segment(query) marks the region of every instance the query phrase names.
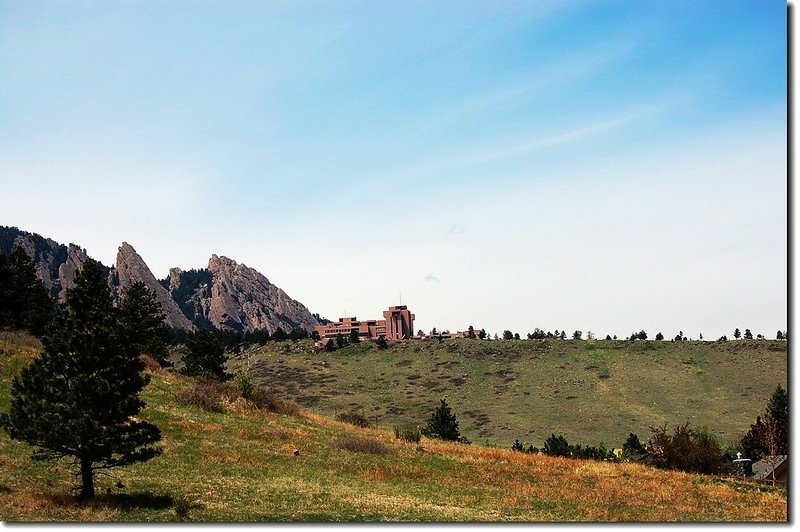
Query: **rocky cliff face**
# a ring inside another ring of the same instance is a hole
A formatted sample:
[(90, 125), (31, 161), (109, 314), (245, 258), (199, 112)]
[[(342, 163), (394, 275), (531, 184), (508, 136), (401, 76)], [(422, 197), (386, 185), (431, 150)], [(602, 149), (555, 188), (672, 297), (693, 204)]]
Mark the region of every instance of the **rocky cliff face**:
[[(114, 268), (102, 267), (115, 297), (119, 300), (134, 282), (140, 281), (156, 293), (169, 326), (182, 329), (191, 329), (193, 325), (243, 331), (265, 329), (272, 333), (279, 327), (288, 332), (295, 327), (310, 331), (320, 322), (304, 305), (292, 299), (282, 290), (269, 282), (267, 278), (255, 270), (225, 257), (213, 255), (209, 261), (208, 268), (184, 271), (178, 268), (171, 269), (168, 277), (160, 281), (156, 280), (146, 263), (130, 244), (123, 242), (119, 249)], [(10, 253), (18, 244), (33, 258), (37, 273), (53, 296), (63, 300), (67, 289), (73, 285), (76, 274), (88, 257), (85, 250), (74, 244), (66, 246), (36, 234), (22, 231), (15, 227), (0, 226), (0, 253)]]
[[(87, 257), (85, 250), (74, 244), (67, 246), (63, 245), (34, 233), (25, 232), (13, 227), (0, 227), (0, 253), (11, 253), (16, 246), (22, 247), (34, 261), (37, 274), (53, 297), (63, 300), (67, 289), (72, 286), (76, 274)], [(107, 274), (109, 269), (104, 268)]]
[(296, 328), (311, 330), (319, 322), (305, 306), (289, 297), (285, 292), (273, 284), (264, 276), (255, 270), (225, 257), (213, 255), (209, 261), (207, 269), (184, 272), (176, 268), (172, 269), (168, 278), (161, 283), (170, 287), (170, 292), (187, 315), (198, 325), (211, 325), (217, 328), (244, 331), (265, 329), (272, 333), (279, 327), (286, 331)]
[(149, 289), (154, 291), (166, 317), (165, 321), (169, 327), (188, 330), (193, 326), (172, 298), (170, 294), (156, 279), (142, 258), (129, 243), (123, 242), (118, 251), (115, 269), (115, 282), (120, 296), (124, 298), (125, 293), (135, 282), (143, 282)]

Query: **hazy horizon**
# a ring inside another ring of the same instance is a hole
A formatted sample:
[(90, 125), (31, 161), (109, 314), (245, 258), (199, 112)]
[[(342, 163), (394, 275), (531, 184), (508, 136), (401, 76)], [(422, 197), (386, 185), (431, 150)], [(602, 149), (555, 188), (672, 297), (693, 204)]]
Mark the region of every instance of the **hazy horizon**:
[(159, 279), (172, 267), (203, 268), (212, 254), (224, 255), (259, 271), (315, 313), (334, 320), (345, 315), (374, 319), (401, 299), (417, 315), (417, 328), (511, 330), (524, 337), (536, 327), (624, 337), (637, 330), (711, 340), (745, 327), (770, 338), (787, 327), (788, 286), (786, 5), (760, 2), (511, 2), (489, 5), (478, 2), (281, 2), (113, 3), (43, 1), (7, 4), (0, 20), (0, 173), (5, 193), (0, 197), (1, 223), (86, 248), (90, 256), (111, 265), (122, 240), (133, 245)]

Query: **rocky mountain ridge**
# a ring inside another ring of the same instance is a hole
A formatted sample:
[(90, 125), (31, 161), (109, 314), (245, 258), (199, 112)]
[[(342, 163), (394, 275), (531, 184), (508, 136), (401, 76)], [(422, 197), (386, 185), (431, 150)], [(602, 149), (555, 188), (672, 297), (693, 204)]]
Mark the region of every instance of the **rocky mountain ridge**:
[[(296, 328), (311, 330), (320, 322), (302, 303), (295, 301), (258, 271), (225, 257), (212, 255), (207, 268), (184, 271), (179, 268), (172, 268), (167, 278), (160, 281), (156, 279), (144, 260), (129, 243), (123, 242), (119, 248), (114, 268), (103, 266), (110, 286), (118, 300), (124, 297), (126, 291), (134, 282), (141, 281), (154, 292), (164, 311), (166, 323), (173, 328), (187, 330), (197, 327), (211, 327), (242, 332), (264, 329), (272, 333), (279, 327), (286, 331)], [(68, 247), (34, 233), (22, 231), (15, 227), (0, 226), (0, 253), (9, 253), (19, 245), (33, 258), (38, 275), (52, 295), (60, 300), (72, 285), (76, 274), (88, 256), (86, 250), (72, 243)]]

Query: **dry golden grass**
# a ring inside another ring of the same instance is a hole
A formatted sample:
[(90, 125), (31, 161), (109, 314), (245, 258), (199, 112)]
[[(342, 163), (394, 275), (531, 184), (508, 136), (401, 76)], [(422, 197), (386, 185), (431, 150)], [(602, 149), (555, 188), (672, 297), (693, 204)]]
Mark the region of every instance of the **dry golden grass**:
[[(208, 521), (508, 521), (531, 522), (554, 521), (760, 521), (787, 522), (786, 491), (750, 486), (729, 480), (654, 469), (639, 464), (598, 462), (526, 454), (502, 449), (424, 439), (418, 444), (395, 439), (392, 430), (358, 427), (305, 411), (300, 417), (272, 413), (236, 399), (226, 401), (224, 412), (210, 412), (173, 401), (175, 391), (192, 386), (192, 380), (180, 375), (165, 375), (155, 367), (144, 398), (149, 405), (139, 416), (157, 424), (163, 430), (163, 455), (151, 461), (115, 472), (133, 493), (104, 493), (114, 482), (98, 480), (99, 500), (86, 505), (67, 495), (75, 480), (64, 470), (50, 470), (48, 465), (29, 461), (29, 448), (0, 434), (0, 520), (165, 521), (180, 519)], [(337, 448), (337, 443), (350, 438), (368, 440), (393, 448), (392, 454), (370, 454)], [(179, 509), (191, 507), (184, 516)]]
[(204, 432), (218, 432), (221, 430), (221, 426), (218, 424), (204, 424), (200, 423), (190, 420), (185, 420), (177, 423), (176, 424), (178, 427), (186, 429), (199, 431)]

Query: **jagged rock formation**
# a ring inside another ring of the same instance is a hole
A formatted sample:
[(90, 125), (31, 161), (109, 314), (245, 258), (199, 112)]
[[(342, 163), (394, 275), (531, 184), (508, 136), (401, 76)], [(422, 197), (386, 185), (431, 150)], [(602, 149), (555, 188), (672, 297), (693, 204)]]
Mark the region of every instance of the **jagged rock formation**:
[(126, 291), (136, 282), (142, 282), (150, 289), (154, 291), (166, 317), (165, 321), (170, 327), (187, 330), (193, 329), (191, 323), (172, 298), (170, 294), (156, 279), (142, 258), (129, 243), (123, 242), (118, 251), (114, 276), (114, 283), (117, 287), (118, 293), (123, 298)]
[(68, 252), (66, 260), (58, 268), (58, 278), (61, 291), (58, 295), (59, 300), (63, 300), (67, 290), (73, 286), (75, 277), (85, 261), (88, 257), (85, 250), (71, 243), (68, 247)]
[(202, 326), (210, 325), (217, 328), (244, 331), (265, 329), (272, 333), (279, 327), (286, 331), (296, 328), (311, 330), (319, 322), (304, 305), (294, 300), (257, 271), (228, 258), (212, 255), (207, 269), (184, 271), (173, 267), (167, 279), (162, 280), (162, 285), (169, 288), (171, 294), (186, 315), (195, 323)]
[[(63, 300), (67, 289), (72, 286), (76, 274), (87, 257), (85, 250), (72, 243), (66, 246), (34, 233), (22, 231), (15, 227), (6, 227), (0, 226), (0, 253), (11, 253), (16, 246), (22, 247), (34, 261), (37, 274), (53, 297)], [(107, 274), (109, 268), (103, 267)]]
[[(298, 327), (310, 331), (320, 322), (319, 316), (312, 315), (305, 306), (294, 300), (257, 271), (227, 258), (213, 255), (209, 261), (208, 268), (184, 271), (179, 268), (172, 268), (167, 278), (160, 281), (156, 280), (149, 268), (132, 246), (124, 241), (118, 251), (115, 268), (102, 267), (115, 297), (119, 300), (134, 282), (140, 281), (155, 292), (165, 314), (167, 324), (174, 328), (189, 329), (195, 326), (245, 331), (265, 329), (272, 333), (279, 327), (287, 331)], [(0, 226), (0, 253), (10, 253), (18, 244), (33, 258), (37, 273), (53, 296), (63, 300), (66, 290), (73, 285), (75, 276), (88, 255), (85, 250), (74, 244), (66, 246), (36, 234), (22, 231), (15, 227)]]

